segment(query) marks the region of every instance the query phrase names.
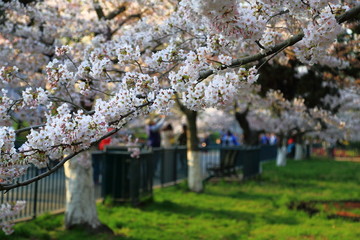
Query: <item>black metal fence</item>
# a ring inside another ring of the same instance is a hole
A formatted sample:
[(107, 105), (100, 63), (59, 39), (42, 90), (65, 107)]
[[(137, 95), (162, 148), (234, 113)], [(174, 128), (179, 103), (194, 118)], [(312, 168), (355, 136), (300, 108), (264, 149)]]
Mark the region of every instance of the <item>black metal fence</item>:
[(275, 145), (261, 145), (260, 148), (260, 161), (263, 162), (272, 160), (276, 159), (277, 153), (277, 146)]
[(176, 184), (180, 180), (187, 178), (187, 174), (188, 170), (187, 163), (186, 147), (174, 147), (170, 148), (157, 148), (153, 149), (154, 173), (154, 186), (162, 186), (170, 184)]
[[(9, 202), (13, 202), (17, 200), (25, 200), (27, 203), (24, 210), (21, 211), (19, 215), (16, 216), (17, 219), (22, 218), (34, 218), (39, 215), (48, 212), (52, 212), (58, 210), (64, 209), (65, 203), (65, 177), (63, 167), (56, 172), (48, 177), (35, 182), (29, 185), (10, 190), (6, 193), (1, 194), (0, 199), (0, 203)], [(46, 170), (38, 169), (32, 166), (25, 175), (20, 178), (19, 181), (33, 177)]]
[[(185, 147), (176, 147), (167, 149), (160, 148), (154, 149), (150, 152), (143, 152), (139, 159), (130, 158), (130, 155), (125, 148), (110, 148), (105, 152), (94, 152), (93, 157), (94, 177), (96, 197), (103, 198), (109, 195), (121, 201), (129, 201), (135, 204), (139, 203), (142, 199), (152, 198), (152, 188), (165, 186), (176, 183), (180, 180), (187, 178), (187, 159)], [(65, 203), (65, 178), (63, 169), (59, 169), (57, 172), (42, 180), (35, 182), (30, 185), (11, 190), (5, 194), (1, 194), (0, 203), (18, 200), (23, 200), (27, 201), (26, 207), (17, 218), (34, 218), (38, 215), (47, 212), (51, 212), (64, 209)], [(206, 168), (211, 164), (220, 164), (220, 162), (228, 150), (234, 150), (238, 151), (235, 163), (238, 170), (242, 169), (244, 178), (250, 177), (259, 174), (261, 161), (262, 162), (276, 158), (276, 146), (262, 146), (260, 147), (209, 147), (200, 149), (200, 158), (202, 169), (202, 175), (205, 180), (210, 174)], [(39, 169), (31, 168), (25, 176), (20, 180), (33, 177), (39, 173)]]
[(113, 202), (130, 202), (134, 205), (140, 203), (143, 199), (152, 198), (153, 178), (154, 169), (153, 162), (153, 152), (141, 152), (141, 158), (131, 158), (130, 154), (126, 151), (120, 151), (116, 149), (108, 149), (103, 152), (96, 152), (92, 154), (93, 161), (99, 161), (100, 172), (101, 176), (101, 197), (105, 199), (106, 197), (111, 196)]

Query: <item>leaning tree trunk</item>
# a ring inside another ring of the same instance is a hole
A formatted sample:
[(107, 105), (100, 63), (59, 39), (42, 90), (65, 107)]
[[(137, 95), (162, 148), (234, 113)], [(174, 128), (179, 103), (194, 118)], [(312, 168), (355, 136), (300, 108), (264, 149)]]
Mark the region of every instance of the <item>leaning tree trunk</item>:
[(188, 110), (185, 112), (188, 126), (187, 131), (187, 148), (188, 170), (188, 186), (191, 191), (196, 192), (203, 192), (203, 180), (202, 176), (200, 156), (198, 146), (197, 129), (196, 122), (197, 116), (197, 112)]
[(93, 172), (91, 160), (90, 151), (81, 153), (69, 161), (64, 164), (66, 180), (66, 199), (65, 222), (65, 226), (68, 230), (74, 227), (80, 227), (92, 231), (98, 232), (109, 231), (109, 229), (99, 222), (98, 215), (97, 215), (95, 194), (94, 189)]
[(285, 166), (286, 164), (286, 155), (287, 151), (286, 146), (286, 138), (282, 137), (279, 137), (278, 147), (277, 152), (276, 165), (279, 166)]
[(248, 121), (246, 117), (249, 110), (248, 109), (243, 112), (237, 112), (235, 113), (235, 117), (236, 119), (243, 131), (243, 141), (244, 145), (253, 146), (259, 145), (259, 139), (260, 131), (256, 131), (250, 128), (249, 122)]
[(303, 159), (304, 155), (304, 149), (302, 135), (297, 135), (296, 138), (295, 150), (295, 154), (294, 158), (295, 160), (299, 160)]

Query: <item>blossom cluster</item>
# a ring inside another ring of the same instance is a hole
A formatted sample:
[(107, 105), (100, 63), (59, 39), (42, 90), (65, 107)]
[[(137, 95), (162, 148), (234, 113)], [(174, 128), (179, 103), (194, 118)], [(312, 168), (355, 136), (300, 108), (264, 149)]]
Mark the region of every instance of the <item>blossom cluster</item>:
[(1, 123), (5, 123), (9, 121), (10, 119), (10, 117), (8, 113), (10, 108), (13, 106), (14, 102), (11, 98), (8, 97), (8, 91), (4, 89), (2, 89), (2, 95), (0, 98), (0, 121)]
[(31, 130), (30, 134), (27, 137), (27, 141), (21, 146), (19, 150), (24, 156), (24, 160), (26, 163), (30, 163), (40, 168), (47, 166), (49, 159), (59, 159), (66, 155), (89, 147), (92, 143), (97, 141), (101, 137), (106, 134), (108, 125), (105, 120), (104, 116), (97, 114), (91, 116), (83, 113), (82, 109), (72, 114), (66, 103), (56, 110), (60, 113), (54, 116), (48, 116), (46, 125), (38, 130)]
[(52, 90), (56, 90), (59, 88), (63, 87), (67, 87), (73, 84), (74, 80), (75, 79), (74, 74), (71, 70), (73, 67), (73, 65), (69, 60), (62, 62), (56, 59), (52, 60), (54, 61), (49, 62), (49, 63), (46, 67), (47, 78)]
[(5, 203), (1, 204), (0, 209), (0, 226), (7, 236), (14, 232), (13, 231), (12, 227), (14, 224), (8, 221), (6, 221), (6, 219), (18, 214), (19, 212), (25, 208), (26, 201), (17, 201), (13, 204)]
[(202, 1), (191, 0), (187, 1), (182, 1), (183, 7), (186, 8), (192, 8), (193, 12), (199, 13), (200, 16), (205, 18), (205, 23), (214, 31), (225, 35), (228, 37), (235, 39), (241, 38), (245, 40), (259, 40), (264, 32), (266, 25), (266, 19), (262, 15), (258, 14), (256, 6), (248, 2), (250, 4), (239, 4), (239, 2), (235, 0), (215, 1)]
[(48, 96), (46, 92), (43, 88), (38, 88), (34, 90), (30, 89), (32, 88), (27, 88), (22, 92), (23, 102), (23, 107), (25, 106), (31, 109), (35, 109), (36, 108), (40, 105), (47, 105), (48, 101)]
[(15, 66), (10, 66), (6, 67), (4, 66), (0, 68), (0, 81), (9, 82), (13, 80), (16, 76), (16, 72), (17, 73), (19, 69)]
[(320, 61), (321, 61), (330, 45), (331, 45), (342, 30), (341, 26), (337, 22), (335, 16), (328, 10), (321, 13), (315, 23), (310, 22), (305, 30), (304, 28), (304, 38), (298, 45), (295, 49), (295, 51), (300, 60), (303, 62), (311, 65)]
[(127, 147), (128, 145), (128, 152), (132, 153), (129, 155), (133, 158), (139, 158), (140, 156), (141, 151), (139, 147), (140, 146), (137, 146), (138, 141), (137, 137), (134, 141), (132, 141), (132, 137), (131, 134), (128, 138)]
[(56, 47), (55, 52), (56, 55), (58, 56), (62, 56), (70, 52), (71, 50), (71, 49), (68, 45), (64, 45), (60, 47)]

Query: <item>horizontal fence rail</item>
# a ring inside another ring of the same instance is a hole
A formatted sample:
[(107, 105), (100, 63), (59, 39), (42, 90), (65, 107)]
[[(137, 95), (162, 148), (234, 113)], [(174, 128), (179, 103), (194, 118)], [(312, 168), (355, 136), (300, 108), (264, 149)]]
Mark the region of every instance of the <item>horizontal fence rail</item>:
[[(152, 198), (152, 191), (153, 187), (161, 187), (175, 184), (187, 178), (188, 171), (187, 160), (187, 147), (155, 148), (150, 151), (142, 152), (139, 159), (131, 158), (127, 151), (127, 147), (109, 147), (104, 151), (93, 152), (92, 157), (94, 174), (95, 192), (97, 199), (104, 199), (109, 194), (121, 201), (127, 201), (135, 205), (139, 203), (144, 199)], [(39, 215), (48, 212), (63, 210), (65, 206), (65, 177), (63, 167), (56, 172), (48, 177), (24, 187), (13, 189), (6, 193), (1, 194), (0, 203), (11, 202), (18, 200), (25, 200), (27, 203), (25, 208), (15, 219), (34, 218)], [(259, 163), (275, 159), (277, 150), (275, 146), (265, 145), (257, 147), (231, 147), (211, 146), (199, 149), (203, 180), (211, 177), (210, 166), (220, 166), (222, 162), (230, 152), (234, 153), (234, 165), (237, 171), (242, 170), (244, 178), (250, 177), (259, 174)], [(19, 179), (20, 181), (35, 176), (44, 170), (31, 168), (26, 174)]]

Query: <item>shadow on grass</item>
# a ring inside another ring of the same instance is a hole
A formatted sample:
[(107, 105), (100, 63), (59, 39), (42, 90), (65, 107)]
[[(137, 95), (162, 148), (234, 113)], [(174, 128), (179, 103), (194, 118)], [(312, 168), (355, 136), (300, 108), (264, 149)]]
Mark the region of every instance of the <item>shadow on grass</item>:
[(206, 216), (207, 218), (220, 219), (218, 218), (227, 219), (233, 219), (239, 221), (248, 221), (248, 222), (253, 220), (255, 216), (253, 214), (246, 212), (235, 211), (221, 210), (207, 208), (197, 207), (187, 205), (183, 205), (166, 200), (161, 202), (154, 202), (145, 209), (142, 210), (146, 211), (150, 211), (168, 214), (185, 215), (189, 217), (189, 218), (198, 217), (202, 215)]
[(286, 216), (272, 213), (271, 209), (261, 216), (262, 220), (271, 225), (275, 224), (292, 225), (298, 225), (299, 223), (299, 221), (293, 216)]
[(212, 192), (208, 191), (210, 192), (206, 192), (206, 195), (213, 196), (221, 197), (232, 198), (240, 200), (250, 200), (254, 201), (259, 200), (269, 201), (273, 201), (273, 199), (278, 197), (278, 195), (276, 194), (258, 194), (250, 193), (243, 191), (239, 191), (232, 193), (228, 193)]
[(187, 216), (188, 218), (203, 217), (207, 219), (226, 219), (240, 221), (244, 221), (250, 224), (255, 222), (255, 218), (261, 218), (269, 224), (281, 224), (294, 225), (299, 224), (295, 217), (289, 216), (282, 216), (274, 214), (269, 211), (264, 214), (258, 215), (248, 212), (233, 210), (234, 211), (225, 210), (221, 210), (183, 205), (169, 201), (164, 201), (162, 202), (154, 202), (142, 211), (147, 211), (158, 212), (162, 214), (167, 214), (171, 215), (174, 214), (178, 215)]

